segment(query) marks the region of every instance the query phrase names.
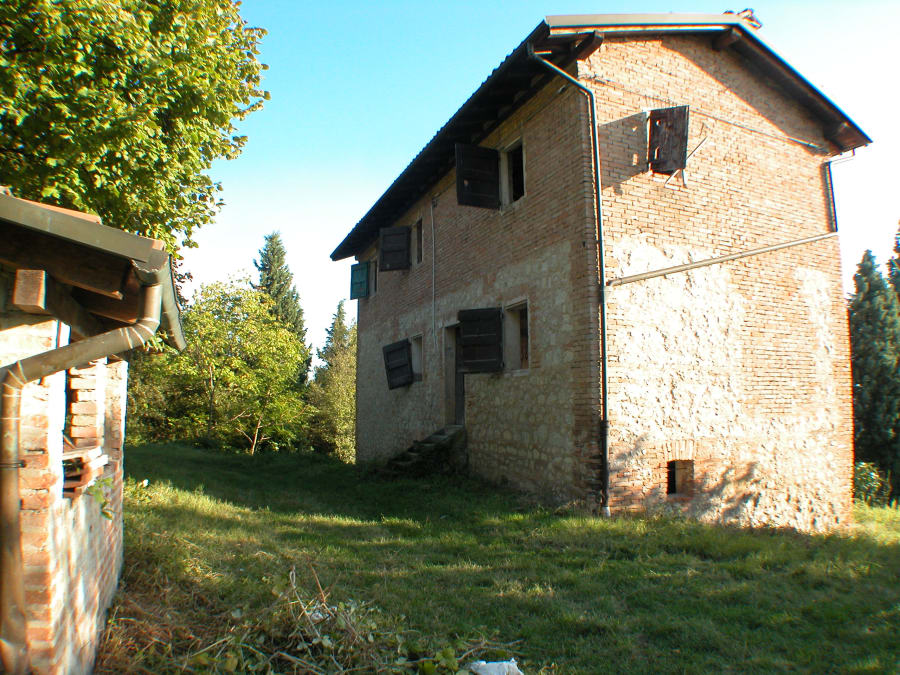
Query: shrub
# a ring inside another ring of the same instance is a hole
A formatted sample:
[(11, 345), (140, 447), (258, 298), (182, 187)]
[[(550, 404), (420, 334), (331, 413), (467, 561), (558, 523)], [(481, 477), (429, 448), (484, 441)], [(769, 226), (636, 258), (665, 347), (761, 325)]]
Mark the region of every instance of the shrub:
[(891, 485), (889, 472), (885, 475), (875, 464), (867, 462), (857, 462), (854, 466), (853, 495), (855, 500), (871, 506), (887, 505), (891, 495)]

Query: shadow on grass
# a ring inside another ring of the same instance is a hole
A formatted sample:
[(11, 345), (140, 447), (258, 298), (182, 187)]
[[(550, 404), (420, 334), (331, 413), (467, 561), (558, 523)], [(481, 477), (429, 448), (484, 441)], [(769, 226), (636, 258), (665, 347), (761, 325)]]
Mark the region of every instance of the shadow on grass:
[(242, 457), (172, 445), (133, 447), (126, 452), (126, 471), (132, 481), (150, 480), (145, 492), (132, 485), (127, 515), (127, 558), (139, 570), (159, 569), (190, 598), (203, 598), (214, 614), (235, 606), (263, 607), (288, 569), (314, 563), (325, 583), (336, 582), (335, 597), (369, 600), (431, 637), (491, 632), (504, 641), (521, 640), (521, 654), (531, 670), (556, 664), (559, 672), (627, 672), (794, 671), (889, 672), (899, 665), (892, 645), (900, 625), (900, 546), (865, 537), (804, 535), (789, 531), (711, 527), (684, 520), (627, 517), (605, 520), (525, 506), (519, 497), (461, 479), (387, 482), (374, 480), (357, 469), (317, 455)]

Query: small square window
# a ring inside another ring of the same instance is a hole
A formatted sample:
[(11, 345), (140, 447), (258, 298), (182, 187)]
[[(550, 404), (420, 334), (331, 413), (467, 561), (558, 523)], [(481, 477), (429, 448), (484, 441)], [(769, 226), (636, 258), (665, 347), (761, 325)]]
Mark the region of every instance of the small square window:
[(523, 370), (529, 368), (529, 320), (527, 303), (521, 303), (505, 309), (504, 343), (504, 354), (506, 368), (510, 370)]
[(675, 460), (667, 462), (667, 495), (690, 496), (693, 491), (693, 460)]

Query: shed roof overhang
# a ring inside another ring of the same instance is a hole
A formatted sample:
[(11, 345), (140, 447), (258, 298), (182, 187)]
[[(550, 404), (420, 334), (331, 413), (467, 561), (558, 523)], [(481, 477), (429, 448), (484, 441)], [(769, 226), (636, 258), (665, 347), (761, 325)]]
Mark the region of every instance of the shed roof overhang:
[(360, 254), (374, 242), (380, 229), (391, 225), (396, 218), (418, 200), (453, 167), (455, 143), (478, 144), (505, 119), (550, 81), (553, 74), (530, 57), (535, 50), (559, 67), (566, 69), (578, 58), (583, 58), (599, 45), (604, 35), (709, 34), (716, 48), (734, 50), (751, 69), (768, 78), (803, 105), (824, 127), (826, 137), (840, 153), (871, 143), (871, 139), (833, 103), (763, 42), (750, 24), (735, 14), (601, 14), (549, 16), (503, 61), (417, 155), (330, 255), (336, 261)]
[(39, 283), (52, 284), (53, 290), (41, 291), (53, 297), (54, 305), (67, 308), (63, 319), (71, 325), (72, 317), (79, 318), (73, 330), (80, 337), (134, 323), (141, 317), (141, 287), (159, 284), (162, 288), (160, 327), (167, 343), (180, 350), (185, 346), (170, 257), (161, 242), (102, 225), (99, 217), (23, 199), (0, 193), (0, 239), (5, 243), (0, 249), (0, 263), (16, 270), (43, 270), (49, 278)]

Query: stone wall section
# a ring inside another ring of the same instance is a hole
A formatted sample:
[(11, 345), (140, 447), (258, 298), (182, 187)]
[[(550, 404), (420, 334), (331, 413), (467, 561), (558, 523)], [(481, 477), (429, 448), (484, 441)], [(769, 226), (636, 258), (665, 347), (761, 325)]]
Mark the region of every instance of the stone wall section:
[[(20, 443), (25, 467), (20, 472), (22, 538), (27, 604), (27, 636), (31, 670), (37, 675), (90, 673), (106, 612), (115, 591), (122, 561), (122, 445), (127, 364), (121, 361), (108, 364), (103, 360), (64, 372), (60, 372), (27, 385), (23, 392)], [(4, 300), (0, 305), (0, 367), (22, 358), (67, 344), (69, 329), (56, 321), (11, 310)], [(109, 490), (111, 519), (103, 518), (97, 500), (86, 494), (71, 498), (64, 497), (63, 453), (74, 449), (64, 438), (64, 430), (79, 449), (99, 445), (110, 458), (102, 476), (112, 481)], [(70, 384), (68, 423), (66, 405), (66, 379)], [(6, 274), (6, 282), (3, 295), (12, 287)]]
[[(832, 239), (737, 261), (615, 287), (608, 292), (612, 509), (648, 508), (665, 503), (705, 519), (753, 525), (785, 525), (807, 530), (828, 529), (849, 521), (852, 465), (852, 415), (847, 318), (841, 289), (838, 241)], [(609, 36), (598, 52), (579, 66), (579, 76), (597, 93), (602, 147), (607, 276), (615, 278), (826, 233), (833, 228), (823, 169), (829, 154), (785, 138), (792, 137), (828, 149), (820, 126), (798, 104), (742, 66), (735, 54), (711, 50), (709, 39), (673, 36), (639, 41)], [(646, 111), (673, 105), (690, 105), (689, 152), (696, 148), (683, 177), (650, 174), (646, 160)], [(666, 494), (668, 461), (694, 460), (694, 481), (690, 499)]]
[[(465, 408), (470, 466), (476, 474), (556, 499), (570, 498), (584, 491), (583, 457), (596, 453), (596, 410), (597, 364), (590, 345), (597, 335), (596, 311), (596, 254), (586, 101), (583, 95), (555, 81), (495, 130), (481, 145), (504, 150), (521, 138), (525, 157), (525, 196), (498, 211), (457, 205), (453, 170), (393, 225), (410, 226), (422, 219), (425, 256), (408, 271), (378, 273), (377, 292), (358, 302), (359, 339), (357, 457), (361, 462), (389, 458), (448, 422), (453, 387), (447, 372), (453, 361), (453, 329), (460, 309), (507, 307), (526, 300), (529, 314), (530, 368), (465, 376)], [(424, 348), (424, 379), (402, 389), (388, 390), (382, 354), (383, 345), (421, 334)], [(375, 247), (359, 258), (368, 259), (376, 255)]]

